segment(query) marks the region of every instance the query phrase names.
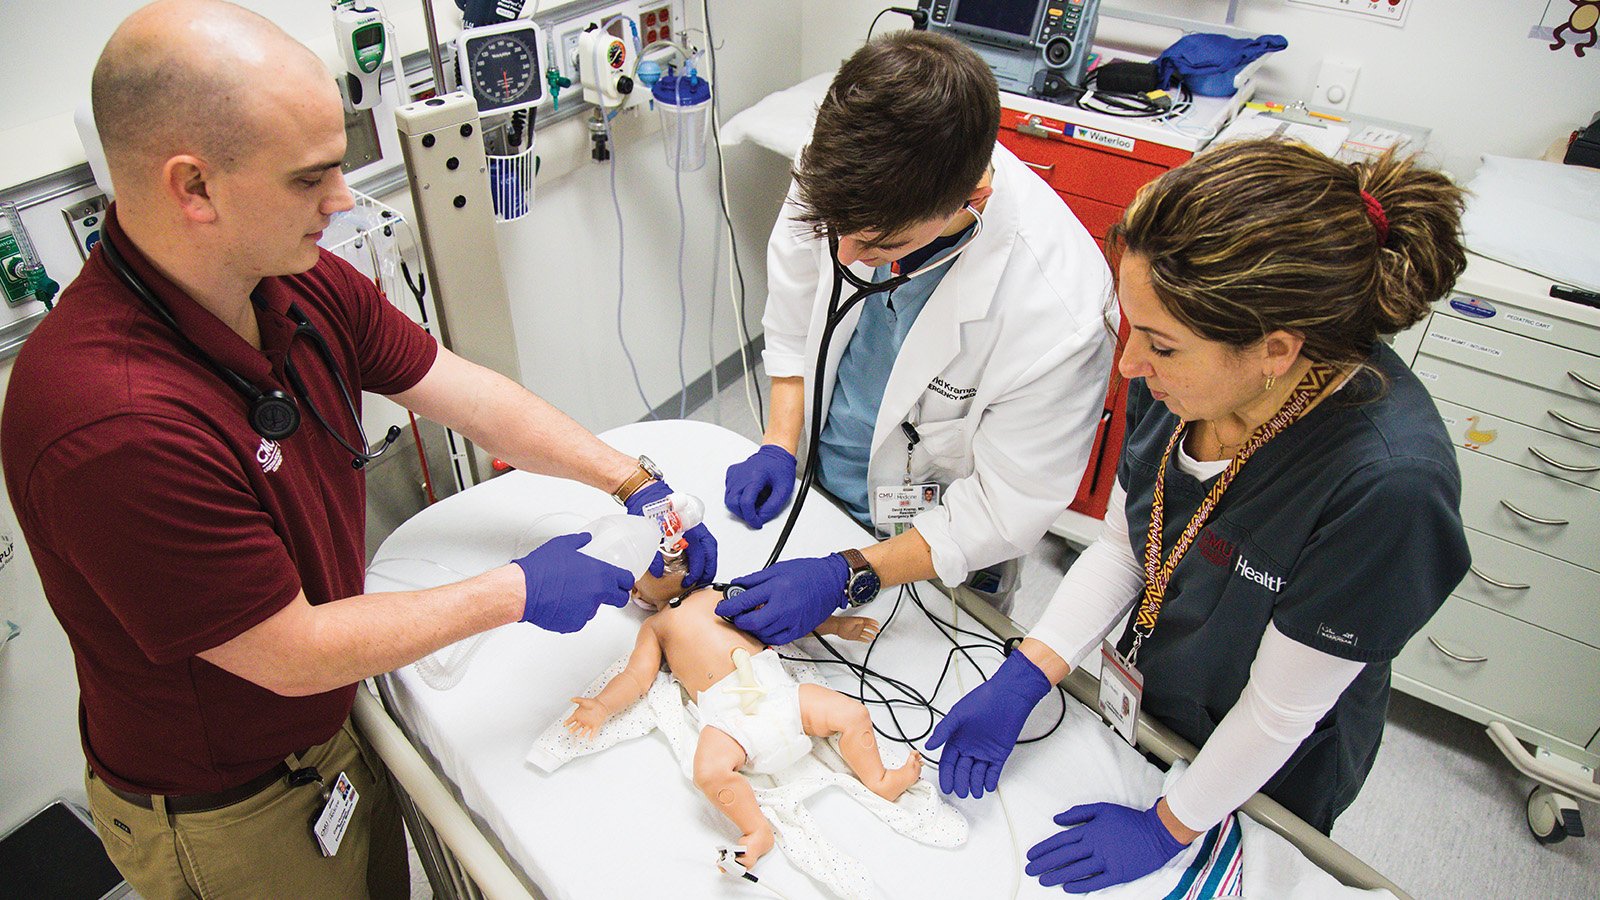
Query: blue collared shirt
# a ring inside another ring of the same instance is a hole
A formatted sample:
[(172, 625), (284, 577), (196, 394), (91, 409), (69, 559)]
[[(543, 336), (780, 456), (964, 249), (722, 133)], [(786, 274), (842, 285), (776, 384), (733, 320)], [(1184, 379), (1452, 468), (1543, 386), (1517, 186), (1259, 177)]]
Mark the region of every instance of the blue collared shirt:
[[(862, 301), (862, 315), (840, 361), (828, 413), (819, 442), (817, 476), (822, 486), (846, 505), (851, 515), (864, 525), (871, 526), (870, 491), (867, 476), (873, 434), (883, 396), (897, 356), (911, 327), (950, 267), (946, 264), (891, 290), (869, 296)], [(901, 259), (901, 271), (912, 271), (949, 252), (970, 234), (970, 227), (955, 235), (940, 238)], [(891, 278), (889, 265), (875, 269), (874, 282)]]

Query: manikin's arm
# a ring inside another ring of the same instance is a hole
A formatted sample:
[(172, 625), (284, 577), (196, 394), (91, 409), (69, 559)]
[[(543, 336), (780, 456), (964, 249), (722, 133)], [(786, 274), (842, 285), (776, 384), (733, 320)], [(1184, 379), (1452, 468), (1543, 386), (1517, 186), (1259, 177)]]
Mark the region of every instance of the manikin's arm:
[(571, 699), (578, 707), (565, 723), (570, 732), (592, 739), (609, 716), (627, 707), (644, 695), (654, 681), (662, 662), (663, 655), (659, 639), (652, 624), (648, 621), (641, 626), (634, 648), (624, 669), (609, 681), (595, 697), (575, 697)]
[(881, 626), (878, 621), (867, 617), (855, 616), (842, 616), (836, 615), (826, 619), (814, 629), (820, 635), (832, 634), (842, 639), (860, 642), (869, 642), (876, 637)]

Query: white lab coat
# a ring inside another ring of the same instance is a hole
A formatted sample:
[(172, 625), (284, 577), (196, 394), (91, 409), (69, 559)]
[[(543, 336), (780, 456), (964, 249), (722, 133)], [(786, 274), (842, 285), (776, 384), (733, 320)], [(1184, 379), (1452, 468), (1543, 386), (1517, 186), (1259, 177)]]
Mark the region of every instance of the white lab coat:
[[(982, 231), (955, 261), (915, 321), (894, 364), (875, 425), (868, 474), (868, 487), (902, 483), (908, 444), (899, 424), (910, 421), (922, 437), (911, 457), (912, 482), (936, 481), (945, 487), (941, 506), (921, 513), (913, 523), (930, 546), (937, 575), (947, 584), (959, 584), (970, 572), (1027, 553), (1071, 501), (1082, 478), (1102, 410), (1111, 365), (1113, 340), (1106, 323), (1107, 310), (1113, 309), (1111, 274), (1096, 244), (1058, 195), (1003, 146), (995, 145), (993, 193), (987, 203)], [(806, 425), (809, 429), (814, 370), (832, 284), (828, 244), (795, 219), (792, 192), (769, 241), (764, 363), (770, 377), (805, 376)], [(859, 303), (834, 331), (824, 371), (824, 403), (831, 399), (838, 364), (860, 317)], [(858, 265), (854, 271), (869, 279), (871, 270)], [(854, 291), (846, 283), (841, 303)]]

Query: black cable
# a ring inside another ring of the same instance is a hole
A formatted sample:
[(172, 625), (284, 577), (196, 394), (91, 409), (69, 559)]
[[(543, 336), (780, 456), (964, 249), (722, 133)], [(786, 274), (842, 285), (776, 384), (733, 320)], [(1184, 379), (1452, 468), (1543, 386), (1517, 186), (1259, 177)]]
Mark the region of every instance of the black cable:
[(893, 13), (906, 16), (912, 20), (912, 30), (925, 30), (927, 26), (927, 20), (928, 14), (926, 10), (919, 7), (915, 8), (899, 7), (889, 7), (880, 11), (874, 18), (869, 26), (866, 39), (870, 41), (876, 26), (883, 15)]
[[(720, 91), (712, 91), (713, 114), (712, 119), (712, 134), (717, 156), (719, 171), (718, 186), (719, 204), (728, 230), (731, 256), (738, 284), (737, 306), (739, 317), (741, 339), (747, 339), (750, 334), (746, 309), (747, 294), (738, 251), (737, 239), (725, 189), (726, 171), (720, 137)], [(720, 79), (721, 73), (716, 60), (716, 44), (713, 33), (708, 0), (702, 5), (707, 50), (712, 72)], [(759, 381), (754, 386), (758, 417), (764, 426), (765, 416)], [(746, 377), (754, 379), (753, 371), (748, 371)], [(741, 354), (745, 352), (745, 348), (740, 347)], [(716, 302), (714, 290), (712, 301)]]

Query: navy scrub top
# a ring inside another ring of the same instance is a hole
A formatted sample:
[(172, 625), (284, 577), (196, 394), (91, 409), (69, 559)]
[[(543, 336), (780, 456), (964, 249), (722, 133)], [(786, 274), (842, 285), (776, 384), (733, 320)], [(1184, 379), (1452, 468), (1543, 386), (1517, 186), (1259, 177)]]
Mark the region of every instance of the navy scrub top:
[[(1137, 663), (1145, 678), (1143, 709), (1197, 746), (1202, 745), (1239, 698), (1268, 622), (1306, 646), (1367, 665), (1263, 791), (1325, 834), (1354, 799), (1375, 761), (1388, 700), (1391, 661), (1433, 615), (1467, 571), (1470, 558), (1459, 513), (1460, 477), (1451, 442), (1435, 407), (1419, 381), (1390, 348), (1378, 343), (1360, 374), (1259, 450), (1243, 468), (1173, 574), (1154, 632), (1142, 645)], [(1130, 382), (1126, 439), (1119, 469), (1135, 557), (1143, 562), (1156, 470), (1178, 419), (1137, 379)], [(1173, 458), (1168, 464), (1162, 558), (1169, 552), (1211, 485), (1181, 472)], [(1132, 645), (1131, 624), (1118, 643), (1125, 654)]]

